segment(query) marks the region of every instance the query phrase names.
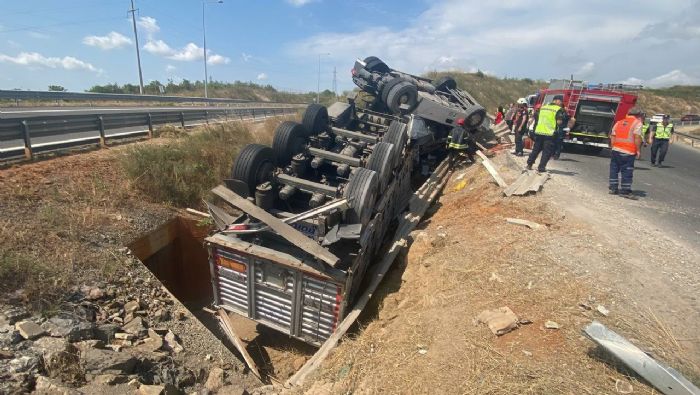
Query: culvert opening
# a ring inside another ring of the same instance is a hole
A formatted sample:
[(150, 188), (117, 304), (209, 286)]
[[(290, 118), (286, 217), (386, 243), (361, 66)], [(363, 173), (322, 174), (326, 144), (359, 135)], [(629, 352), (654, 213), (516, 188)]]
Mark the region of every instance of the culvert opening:
[[(199, 220), (177, 216), (157, 228), (151, 232), (140, 237), (128, 245), (132, 252), (156, 277), (203, 325), (226, 345), (234, 354), (240, 355), (220, 327), (216, 318), (203, 308), (213, 305), (213, 291), (207, 251), (204, 246), (204, 240), (213, 228)], [(256, 364), (265, 381), (287, 380), (317, 349), (312, 346), (268, 328), (244, 317), (228, 313), (237, 335), (242, 339), (248, 352)]]

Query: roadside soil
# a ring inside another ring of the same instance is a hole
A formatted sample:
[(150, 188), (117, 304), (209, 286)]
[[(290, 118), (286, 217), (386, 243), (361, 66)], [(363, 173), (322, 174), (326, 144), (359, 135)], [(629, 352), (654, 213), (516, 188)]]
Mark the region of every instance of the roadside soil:
[[(614, 202), (579, 194), (577, 187), (555, 173), (539, 195), (505, 198), (481, 165), (471, 165), (456, 171), (432, 211), (417, 231), (406, 254), (397, 261), (354, 331), (348, 335), (315, 375), (309, 378), (303, 391), (317, 393), (613, 394), (633, 389), (634, 393), (657, 393), (632, 372), (614, 362), (581, 333), (584, 327), (596, 319), (638, 346), (684, 373), (692, 382), (700, 383), (700, 354), (696, 329), (700, 323), (698, 303), (698, 258), (635, 219), (622, 220)], [(475, 319), (480, 312), (507, 306), (522, 320), (532, 321), (498, 337)], [(520, 174), (520, 164), (503, 151), (492, 160), (508, 183)], [(507, 217), (524, 219), (544, 225), (539, 231), (505, 222)], [(545, 329), (546, 321), (554, 321), (560, 329)], [(607, 317), (597, 311), (599, 305), (609, 311)], [(663, 240), (652, 245), (648, 240)], [(671, 277), (661, 277), (659, 270)]]
[[(116, 324), (120, 326), (136, 315), (142, 315), (154, 329), (172, 331), (185, 350), (176, 354), (169, 347), (158, 350), (156, 376), (128, 376), (125, 380), (136, 379), (137, 384), (164, 384), (169, 381), (179, 383), (181, 379), (173, 377), (185, 372), (194, 377), (182, 389), (196, 390), (203, 389), (211, 371), (216, 368), (224, 369), (217, 387), (234, 383), (241, 388), (254, 388), (262, 384), (248, 373), (240, 359), (196, 319), (194, 315), (168, 293), (157, 278), (124, 247), (177, 215), (186, 215), (184, 210), (150, 200), (126, 177), (119, 163), (131, 143), (108, 148), (16, 165), (0, 170), (0, 257), (3, 261), (3, 301), (0, 305), (0, 335), (12, 339), (17, 336), (13, 320), (7, 321), (5, 315), (17, 308), (29, 310), (31, 321), (44, 325), (48, 318), (73, 312), (78, 304), (89, 304), (98, 311), (91, 325)], [(0, 391), (18, 392), (30, 390), (48, 373), (44, 371), (35, 377), (24, 377), (36, 373), (33, 367), (25, 372), (13, 368), (8, 372), (0, 368), (1, 381), (9, 383), (20, 375), (24, 383), (15, 387), (0, 387)], [(41, 348), (29, 340), (0, 344), (3, 364), (35, 357), (24, 355), (36, 348), (41, 356)], [(132, 315), (124, 312), (125, 302), (140, 301), (139, 310)], [(115, 393), (133, 392), (135, 387), (127, 387), (124, 380), (112, 389)], [(119, 353), (136, 353), (141, 362), (148, 356), (127, 345)], [(250, 129), (266, 140), (269, 136), (263, 132), (264, 124), (253, 124)], [(133, 144), (165, 144), (169, 137), (162, 137)], [(80, 385), (89, 385), (83, 392), (94, 393), (97, 389), (89, 386), (93, 376), (87, 375)], [(143, 341), (137, 336), (134, 346)]]

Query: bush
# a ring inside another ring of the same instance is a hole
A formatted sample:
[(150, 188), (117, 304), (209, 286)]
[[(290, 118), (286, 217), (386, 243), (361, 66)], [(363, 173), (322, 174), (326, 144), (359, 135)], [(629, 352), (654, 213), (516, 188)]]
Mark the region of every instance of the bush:
[(228, 123), (209, 126), (198, 132), (181, 135), (165, 144), (157, 145), (153, 144), (139, 145), (129, 148), (122, 160), (122, 165), (129, 178), (136, 187), (157, 201), (170, 203), (179, 206), (199, 206), (202, 197), (212, 188), (227, 178), (233, 159), (243, 146), (253, 141), (253, 136), (244, 124)]
[(43, 310), (55, 306), (58, 302), (64, 288), (66, 276), (63, 276), (58, 268), (45, 262), (41, 259), (33, 259), (27, 256), (12, 252), (4, 251), (0, 253), (0, 294), (5, 295), (21, 289), (22, 293), (32, 309)]

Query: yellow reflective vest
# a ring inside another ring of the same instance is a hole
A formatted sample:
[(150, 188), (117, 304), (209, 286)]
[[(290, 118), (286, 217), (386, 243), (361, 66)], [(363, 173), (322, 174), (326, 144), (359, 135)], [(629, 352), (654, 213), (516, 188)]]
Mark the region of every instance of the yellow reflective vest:
[(557, 112), (563, 107), (558, 106), (554, 104), (548, 104), (540, 108), (535, 131), (535, 134), (547, 136), (553, 136), (557, 128), (556, 117)]
[(654, 136), (654, 138), (659, 139), (670, 139), (672, 128), (673, 130), (673, 125), (674, 124), (670, 123), (665, 126), (661, 123), (660, 123), (656, 125), (656, 130)]

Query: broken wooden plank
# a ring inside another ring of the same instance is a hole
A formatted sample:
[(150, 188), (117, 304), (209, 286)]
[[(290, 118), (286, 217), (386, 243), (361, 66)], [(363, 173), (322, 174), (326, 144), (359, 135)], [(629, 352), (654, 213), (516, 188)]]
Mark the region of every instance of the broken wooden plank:
[(700, 389), (674, 369), (657, 361), (623, 337), (609, 329), (599, 322), (594, 321), (582, 330), (591, 340), (618, 359), (664, 394), (669, 395), (700, 395)]
[(544, 226), (543, 225), (527, 220), (515, 218), (506, 218), (506, 222), (513, 224), (524, 226), (535, 230), (540, 229)]
[(482, 163), (500, 187), (505, 188), (508, 186), (497, 171), (490, 160), (486, 156), (482, 151), (476, 151), (477, 155), (482, 158)]
[(212, 190), (212, 192), (234, 206), (263, 222), (283, 238), (333, 267), (339, 262), (339, 258), (323, 247), (303, 234), (281, 220), (264, 210), (256, 206), (251, 202), (230, 190), (223, 185), (219, 185)]
[(318, 368), (359, 316), (393, 263), (397, 255), (407, 244), (407, 237), (416, 226), (431, 204), (448, 181), (449, 171), (446, 159), (435, 170), (428, 180), (412, 195), (409, 212), (404, 215), (400, 222), (389, 250), (369, 274), (371, 281), (364, 293), (360, 296), (352, 310), (337, 327), (334, 333), (328, 338), (314, 355), (305, 363), (303, 367), (287, 380), (286, 385), (291, 386), (297, 386), (302, 384), (306, 377)]
[(190, 208), (186, 208), (186, 212), (194, 215), (199, 216), (206, 218), (210, 218), (211, 216), (210, 214), (206, 213)]
[(236, 334), (227, 312), (223, 309), (218, 309), (218, 314), (223, 327), (224, 331), (242, 356), (247, 366), (256, 377), (262, 381), (262, 378), (257, 366), (252, 358), (245, 348), (245, 346), (240, 338)]

